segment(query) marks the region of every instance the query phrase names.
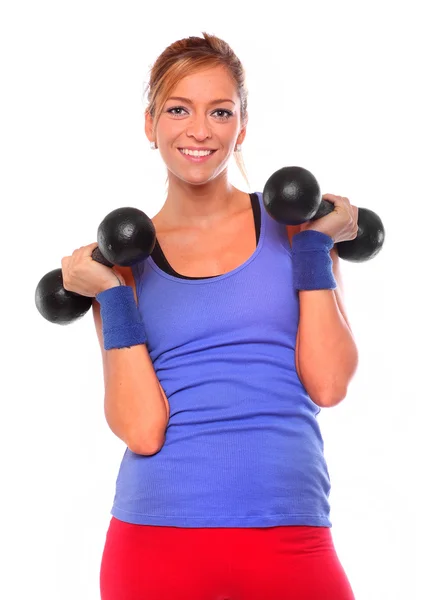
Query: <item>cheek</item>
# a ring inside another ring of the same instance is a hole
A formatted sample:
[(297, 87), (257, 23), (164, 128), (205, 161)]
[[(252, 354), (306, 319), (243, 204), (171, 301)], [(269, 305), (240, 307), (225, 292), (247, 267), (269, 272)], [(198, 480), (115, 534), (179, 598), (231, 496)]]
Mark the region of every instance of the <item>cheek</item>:
[(184, 129), (181, 123), (176, 121), (171, 121), (162, 116), (157, 129), (157, 136), (162, 139), (169, 140), (177, 138), (184, 130)]

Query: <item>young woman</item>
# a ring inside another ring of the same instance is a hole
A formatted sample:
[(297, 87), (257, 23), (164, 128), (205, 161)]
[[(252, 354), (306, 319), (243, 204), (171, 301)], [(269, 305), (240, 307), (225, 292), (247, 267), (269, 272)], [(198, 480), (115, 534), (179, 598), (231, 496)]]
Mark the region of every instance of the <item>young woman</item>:
[(151, 256), (133, 267), (110, 269), (90, 259), (96, 243), (81, 248), (63, 260), (64, 285), (78, 293), (95, 297), (93, 312), (103, 359), (105, 387), (105, 416), (112, 431), (126, 443), (102, 559), (100, 581), (102, 600), (353, 600), (353, 593), (332, 541), (329, 500), (330, 483), (317, 416), (321, 409), (341, 402), (357, 366), (357, 351), (341, 297), (342, 286), (335, 243), (357, 237), (357, 209), (345, 198), (328, 194), (322, 196), (335, 204), (335, 211), (319, 220), (294, 227), (279, 224), (266, 213), (261, 192), (245, 193), (229, 183), (228, 166), (233, 155), (246, 178), (240, 153), (248, 125), (246, 80), (241, 62), (222, 39), (203, 33), (204, 38), (188, 37), (168, 46), (151, 69), (144, 131), (153, 149), (158, 149), (168, 171), (167, 199), (153, 220), (158, 240)]

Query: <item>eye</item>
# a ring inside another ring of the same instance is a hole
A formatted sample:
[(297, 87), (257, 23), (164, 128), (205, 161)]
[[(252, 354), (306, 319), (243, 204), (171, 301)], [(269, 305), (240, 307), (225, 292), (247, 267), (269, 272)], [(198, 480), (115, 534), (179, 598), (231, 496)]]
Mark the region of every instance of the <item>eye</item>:
[(225, 113), (225, 116), (221, 117), (218, 117), (219, 119), (226, 120), (230, 118), (233, 114), (231, 111), (224, 109), (217, 109), (215, 112)]
[[(232, 115), (233, 117), (233, 112), (225, 109), (216, 109), (213, 113), (224, 113), (224, 116), (217, 116), (218, 119), (224, 121), (224, 120), (228, 120)], [(175, 113), (172, 111), (182, 111), (187, 112), (183, 107), (179, 106), (168, 109), (166, 112), (171, 114), (174, 116), (178, 117), (179, 116), (183, 116), (179, 113)]]
[[(173, 111), (180, 110), (186, 110), (181, 107), (176, 107), (169, 109), (167, 112), (171, 114), (175, 114), (171, 112)], [(181, 116), (177, 114), (178, 115), (173, 115), (176, 116)]]

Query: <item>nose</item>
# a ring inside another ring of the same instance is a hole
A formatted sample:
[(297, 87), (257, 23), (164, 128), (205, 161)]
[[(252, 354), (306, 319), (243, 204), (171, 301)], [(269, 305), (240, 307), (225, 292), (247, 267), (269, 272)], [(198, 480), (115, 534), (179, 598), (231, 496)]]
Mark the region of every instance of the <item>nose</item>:
[(191, 120), (187, 129), (187, 135), (190, 137), (194, 137), (200, 141), (212, 136), (211, 135), (211, 129), (209, 124), (208, 124), (206, 116), (200, 114), (196, 116), (193, 116)]

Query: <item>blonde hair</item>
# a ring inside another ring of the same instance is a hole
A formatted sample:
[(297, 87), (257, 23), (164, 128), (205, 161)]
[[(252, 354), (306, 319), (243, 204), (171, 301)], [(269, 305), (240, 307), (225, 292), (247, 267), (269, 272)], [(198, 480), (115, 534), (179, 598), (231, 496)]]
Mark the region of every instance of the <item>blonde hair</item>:
[[(149, 112), (153, 120), (153, 135), (155, 135), (156, 126), (166, 101), (175, 87), (181, 79), (202, 69), (220, 66), (226, 67), (236, 86), (241, 105), (241, 122), (243, 127), (247, 122), (247, 98), (248, 94), (245, 71), (240, 61), (228, 44), (218, 37), (202, 32), (204, 39), (199, 37), (189, 37), (174, 42), (163, 51), (151, 67), (149, 80), (144, 91), (144, 97), (147, 93), (148, 105), (144, 112)], [(250, 186), (241, 152), (234, 153), (236, 163), (249, 188)]]

